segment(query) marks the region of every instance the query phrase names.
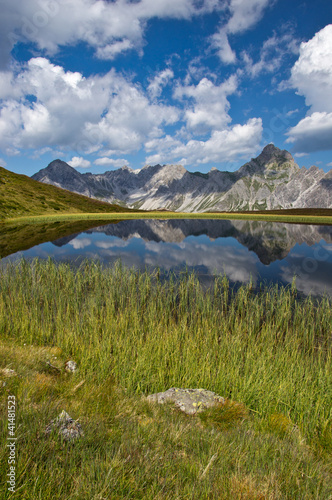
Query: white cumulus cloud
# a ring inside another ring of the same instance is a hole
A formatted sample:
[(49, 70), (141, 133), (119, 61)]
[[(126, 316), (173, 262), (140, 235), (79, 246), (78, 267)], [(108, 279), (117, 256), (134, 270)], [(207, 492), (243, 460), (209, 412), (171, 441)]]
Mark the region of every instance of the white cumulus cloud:
[(296, 89), (298, 94), (304, 96), (306, 104), (310, 107), (308, 115), (303, 119), (294, 127), (289, 130), (287, 142), (295, 144), (293, 147), (296, 152), (311, 152), (332, 149), (332, 23), (321, 30), (309, 41), (301, 44), (299, 58), (294, 65), (291, 72), (290, 84)]
[(153, 99), (160, 96), (164, 87), (167, 85), (170, 80), (174, 78), (174, 74), (172, 70), (170, 68), (166, 68), (166, 69), (157, 74), (154, 78), (150, 83), (148, 87), (148, 91)]
[(233, 75), (220, 85), (216, 85), (207, 78), (203, 78), (197, 85), (187, 86), (178, 86), (174, 92), (174, 97), (178, 99), (186, 98), (192, 100), (193, 104), (188, 106), (185, 112), (185, 116), (186, 124), (188, 129), (199, 133), (207, 132), (213, 129), (221, 130), (232, 120), (228, 114), (230, 107), (227, 97), (232, 94), (237, 90), (237, 75)]
[(2, 8), (0, 20), (0, 44), (2, 48), (0, 59), (0, 67), (4, 68), (10, 59), (10, 51), (15, 44), (20, 41), (27, 41), (35, 43), (39, 49), (45, 50), (50, 54), (55, 53), (60, 46), (72, 45), (81, 41), (85, 42), (94, 48), (98, 57), (106, 59), (113, 59), (117, 54), (130, 49), (141, 50), (144, 43), (144, 35), (148, 20), (154, 18), (168, 19), (167, 18), (190, 20), (195, 16), (221, 9), (223, 2), (219, 0), (168, 0), (142, 0), (138, 1), (122, 0), (109, 1), (105, 0), (9, 0)]
[(226, 29), (221, 29), (211, 37), (211, 47), (217, 50), (217, 53), (221, 61), (226, 64), (231, 64), (236, 62), (236, 55), (234, 51), (230, 46)]
[(123, 154), (139, 150), (144, 142), (150, 137), (154, 137), (162, 135), (161, 125), (175, 124), (179, 118), (179, 110), (173, 107), (156, 104), (151, 104), (146, 96), (139, 88), (122, 81), (122, 85), (117, 94), (113, 96), (109, 103), (108, 109), (106, 113), (98, 123), (86, 123), (85, 132), (88, 137), (97, 137), (99, 142), (105, 144), (114, 151)]
[(300, 56), (292, 68), (291, 79), (292, 86), (297, 89), (297, 93), (305, 97), (306, 104), (311, 107), (311, 111), (323, 111), (332, 112), (332, 23), (317, 33), (312, 39), (305, 43), (302, 43), (300, 47)]
[(258, 151), (262, 135), (262, 122), (261, 118), (252, 118), (244, 125), (237, 124), (230, 128), (218, 131), (213, 131), (210, 137), (206, 141), (196, 140), (190, 140), (184, 144), (179, 139), (174, 139), (169, 136), (146, 143), (146, 150), (152, 152), (157, 149), (157, 153), (149, 156), (146, 160), (147, 164), (159, 163), (161, 159), (164, 161), (174, 161), (192, 165), (233, 161), (242, 157), (246, 158)]
[(227, 24), (227, 31), (232, 34), (244, 32), (246, 31), (256, 24), (262, 17), (264, 9), (271, 3), (270, 0), (231, 0), (229, 6), (231, 16)]
[(91, 165), (90, 161), (86, 160), (82, 157), (73, 157), (72, 160), (68, 161), (68, 164), (74, 168), (87, 168), (91, 166)]
[[(0, 146), (4, 151), (26, 149), (36, 149), (52, 147), (87, 153), (95, 152), (104, 147), (114, 150), (114, 154), (139, 150), (148, 137), (162, 136), (162, 125), (176, 123), (180, 112), (175, 108), (150, 102), (142, 89), (118, 74), (113, 70), (102, 76), (93, 75), (85, 78), (81, 73), (66, 71), (60, 66), (52, 64), (47, 58), (38, 57), (30, 60), (24, 68), (18, 70), (9, 77), (7, 73), (0, 73), (0, 89), (4, 78), (7, 97), (0, 102)], [(10, 79), (12, 83), (10, 96), (7, 84)]]
[(217, 49), (219, 57), (223, 63), (228, 64), (236, 62), (236, 55), (229, 43), (228, 36), (231, 35), (242, 33), (253, 27), (261, 18), (265, 8), (270, 4), (269, 0), (228, 0), (227, 9), (230, 16), (228, 22), (220, 27), (219, 31), (211, 37), (211, 47)]
[[(244, 50), (241, 55), (245, 66), (246, 73), (253, 78), (258, 76), (263, 73), (272, 73), (277, 71), (282, 65), (284, 59), (287, 54), (298, 54), (298, 41), (294, 38), (292, 33), (285, 33), (281, 35), (274, 34), (263, 42), (260, 52), (260, 56), (258, 61), (254, 62), (248, 51)], [(289, 115), (295, 112), (291, 111)]]
[(328, 150), (332, 149), (332, 113), (320, 112), (316, 112), (311, 115), (306, 117), (299, 122), (296, 126), (291, 128), (288, 132), (288, 136), (287, 143), (294, 143), (297, 150), (302, 152), (301, 155), (308, 152), (312, 152)]
[(114, 159), (106, 157), (101, 157), (103, 158), (99, 158), (93, 162), (95, 163), (93, 164), (100, 166), (110, 166), (117, 167), (128, 166), (128, 161), (127, 161), (124, 159)]

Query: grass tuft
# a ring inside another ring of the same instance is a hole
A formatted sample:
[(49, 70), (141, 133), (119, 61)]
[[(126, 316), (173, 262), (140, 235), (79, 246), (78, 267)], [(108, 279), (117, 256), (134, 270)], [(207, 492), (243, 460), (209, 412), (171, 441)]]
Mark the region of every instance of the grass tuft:
[(225, 403), (218, 404), (214, 407), (208, 409), (202, 413), (198, 414), (202, 422), (207, 425), (212, 425), (222, 431), (241, 424), (244, 419), (248, 417), (248, 411), (242, 403), (234, 402), (236, 401), (225, 400)]
[(283, 436), (289, 434), (293, 429), (294, 431), (294, 425), (288, 416), (282, 414), (276, 413), (277, 414), (272, 414), (269, 419), (269, 428), (271, 431)]

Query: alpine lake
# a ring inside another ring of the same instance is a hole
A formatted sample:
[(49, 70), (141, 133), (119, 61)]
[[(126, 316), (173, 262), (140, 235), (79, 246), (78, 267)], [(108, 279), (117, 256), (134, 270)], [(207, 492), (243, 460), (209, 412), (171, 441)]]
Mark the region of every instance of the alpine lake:
[(112, 265), (119, 260), (127, 267), (143, 270), (157, 270), (166, 279), (170, 274), (177, 275), (194, 272), (205, 287), (212, 285), (216, 275), (225, 275), (234, 288), (252, 282), (254, 289), (270, 284), (291, 285), (294, 279), (299, 294), (319, 298), (325, 295), (332, 296), (332, 226), (238, 220), (194, 219), (142, 219), (132, 220), (108, 221), (104, 224), (99, 221), (56, 222), (39, 224), (0, 225), (0, 250), (1, 264), (12, 261), (50, 258), (56, 262), (68, 262), (77, 267), (86, 259), (98, 260), (105, 266)]

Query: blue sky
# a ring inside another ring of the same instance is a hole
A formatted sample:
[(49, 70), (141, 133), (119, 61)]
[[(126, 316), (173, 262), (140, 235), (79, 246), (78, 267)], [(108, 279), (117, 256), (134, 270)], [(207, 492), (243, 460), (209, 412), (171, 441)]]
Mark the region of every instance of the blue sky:
[(98, 173), (128, 165), (135, 169), (148, 164), (182, 163), (188, 170), (206, 172), (213, 168), (234, 171), (249, 159), (258, 155), (263, 147), (270, 142), (291, 152), (300, 166), (316, 165), (328, 172), (332, 166), (332, 2), (328, 0), (305, 1), (297, 0), (45, 0), (0, 0), (0, 164), (15, 172), (31, 175), (56, 158), (63, 159), (80, 171)]

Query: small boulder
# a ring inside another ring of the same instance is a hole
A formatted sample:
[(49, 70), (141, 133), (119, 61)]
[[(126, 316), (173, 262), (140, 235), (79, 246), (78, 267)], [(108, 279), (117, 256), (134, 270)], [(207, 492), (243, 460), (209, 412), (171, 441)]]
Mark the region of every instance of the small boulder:
[(192, 389), (170, 388), (167, 391), (153, 394), (148, 396), (147, 400), (151, 402), (156, 402), (160, 404), (163, 404), (167, 402), (171, 402), (175, 404), (175, 406), (188, 415), (193, 415), (218, 404), (224, 404), (225, 400), (224, 398), (211, 391), (203, 389)]
[(58, 429), (58, 434), (63, 437), (64, 440), (69, 441), (73, 441), (79, 438), (84, 435), (81, 425), (76, 421), (73, 420), (67, 412), (63, 410), (60, 414), (56, 419), (51, 421), (49, 425), (46, 427), (45, 432), (48, 436), (53, 430)]
[(68, 373), (74, 373), (77, 369), (77, 363), (75, 361), (71, 360), (70, 360), (66, 362), (64, 368)]

